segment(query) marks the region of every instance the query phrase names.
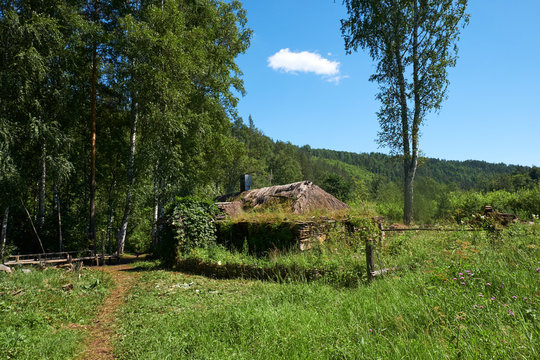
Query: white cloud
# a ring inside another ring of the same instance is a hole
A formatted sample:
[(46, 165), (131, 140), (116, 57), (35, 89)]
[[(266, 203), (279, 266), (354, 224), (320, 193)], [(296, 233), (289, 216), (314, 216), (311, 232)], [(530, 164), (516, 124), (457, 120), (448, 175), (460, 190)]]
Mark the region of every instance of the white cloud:
[(347, 75), (337, 75), (339, 76), (335, 76), (327, 78), (328, 83), (329, 82), (332, 82), (336, 84), (339, 84), (340, 80), (349, 78), (349, 76)]
[(340, 63), (336, 61), (332, 61), (325, 58), (316, 53), (306, 51), (298, 52), (292, 52), (287, 48), (280, 50), (276, 53), (268, 58), (268, 66), (275, 70), (279, 70), (289, 73), (304, 72), (308, 73), (311, 72), (322, 76), (331, 82), (339, 82), (340, 79), (348, 77), (346, 76), (341, 76), (339, 72), (339, 67)]

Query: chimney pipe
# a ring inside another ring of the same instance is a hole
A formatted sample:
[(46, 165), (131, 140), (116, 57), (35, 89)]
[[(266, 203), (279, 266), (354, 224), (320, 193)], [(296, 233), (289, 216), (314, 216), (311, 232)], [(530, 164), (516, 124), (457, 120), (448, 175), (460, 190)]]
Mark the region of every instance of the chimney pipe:
[(242, 192), (250, 190), (252, 181), (251, 176), (252, 175), (245, 174), (240, 177), (240, 191)]

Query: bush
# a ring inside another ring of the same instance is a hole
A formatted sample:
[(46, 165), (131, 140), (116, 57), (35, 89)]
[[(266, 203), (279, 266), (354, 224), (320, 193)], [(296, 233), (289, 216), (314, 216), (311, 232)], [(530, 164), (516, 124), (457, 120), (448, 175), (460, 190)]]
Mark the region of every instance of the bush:
[(475, 214), (481, 213), (486, 205), (492, 206), (497, 211), (513, 213), (523, 220), (531, 220), (532, 216), (540, 213), (540, 185), (537, 185), (530, 189), (524, 189), (514, 192), (510, 192), (503, 190), (485, 193), (472, 192), (456, 193), (452, 193), (448, 195), (448, 204), (444, 215), (447, 217), (452, 217), (459, 222), (468, 218)]
[(191, 197), (186, 197), (182, 198), (178, 197), (167, 208), (167, 223), (161, 234), (161, 245), (158, 251), (158, 255), (167, 262), (172, 262), (178, 253), (184, 253), (192, 249), (199, 248), (208, 248), (216, 245), (216, 226), (214, 220), (219, 213), (219, 209), (211, 202)]

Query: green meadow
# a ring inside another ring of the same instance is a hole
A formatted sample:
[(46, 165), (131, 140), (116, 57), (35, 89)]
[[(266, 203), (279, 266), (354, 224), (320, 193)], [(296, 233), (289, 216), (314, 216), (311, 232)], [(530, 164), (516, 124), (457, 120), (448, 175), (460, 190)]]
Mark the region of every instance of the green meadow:
[[(540, 230), (539, 226), (516, 226), (509, 227), (498, 239), (484, 233), (416, 233), (389, 237), (380, 251), (387, 265), (397, 266), (398, 270), (367, 284), (362, 273), (356, 286), (339, 286), (333, 277), (311, 281), (256, 281), (244, 279), (219, 280), (162, 269), (158, 263), (139, 263), (135, 266), (143, 273), (141, 280), (131, 294), (118, 319), (120, 335), (115, 352), (121, 359), (348, 359), (395, 359), (408, 358), (431, 359), (533, 359), (537, 354), (540, 342), (539, 309), (539, 262)], [(234, 257), (239, 262), (243, 256), (237, 253)], [(347, 271), (347, 264), (342, 261), (343, 271)]]

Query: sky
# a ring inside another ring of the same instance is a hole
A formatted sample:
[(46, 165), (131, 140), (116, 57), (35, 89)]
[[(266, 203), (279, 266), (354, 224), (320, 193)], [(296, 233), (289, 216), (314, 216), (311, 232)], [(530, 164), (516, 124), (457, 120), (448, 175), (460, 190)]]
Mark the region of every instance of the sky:
[[(388, 148), (381, 148), (376, 141), (379, 126), (376, 114), (381, 105), (375, 98), (378, 89), (377, 84), (367, 80), (375, 71), (376, 64), (364, 49), (346, 56), (339, 21), (347, 16), (342, 0), (243, 0), (243, 6), (247, 10), (248, 26), (254, 31), (250, 48), (236, 60), (242, 71), (246, 95), (240, 98), (238, 110), (245, 123), (251, 115), (257, 128), (273, 139), (312, 147), (354, 152), (388, 152)], [(497, 163), (540, 166), (540, 28), (537, 17), (540, 12), (540, 0), (469, 0), (468, 12), (470, 17), (469, 25), (463, 29), (458, 43), (459, 51), (456, 67), (449, 70), (447, 98), (439, 112), (429, 114), (421, 131), (420, 149), (423, 156), (449, 160), (481, 160)]]

